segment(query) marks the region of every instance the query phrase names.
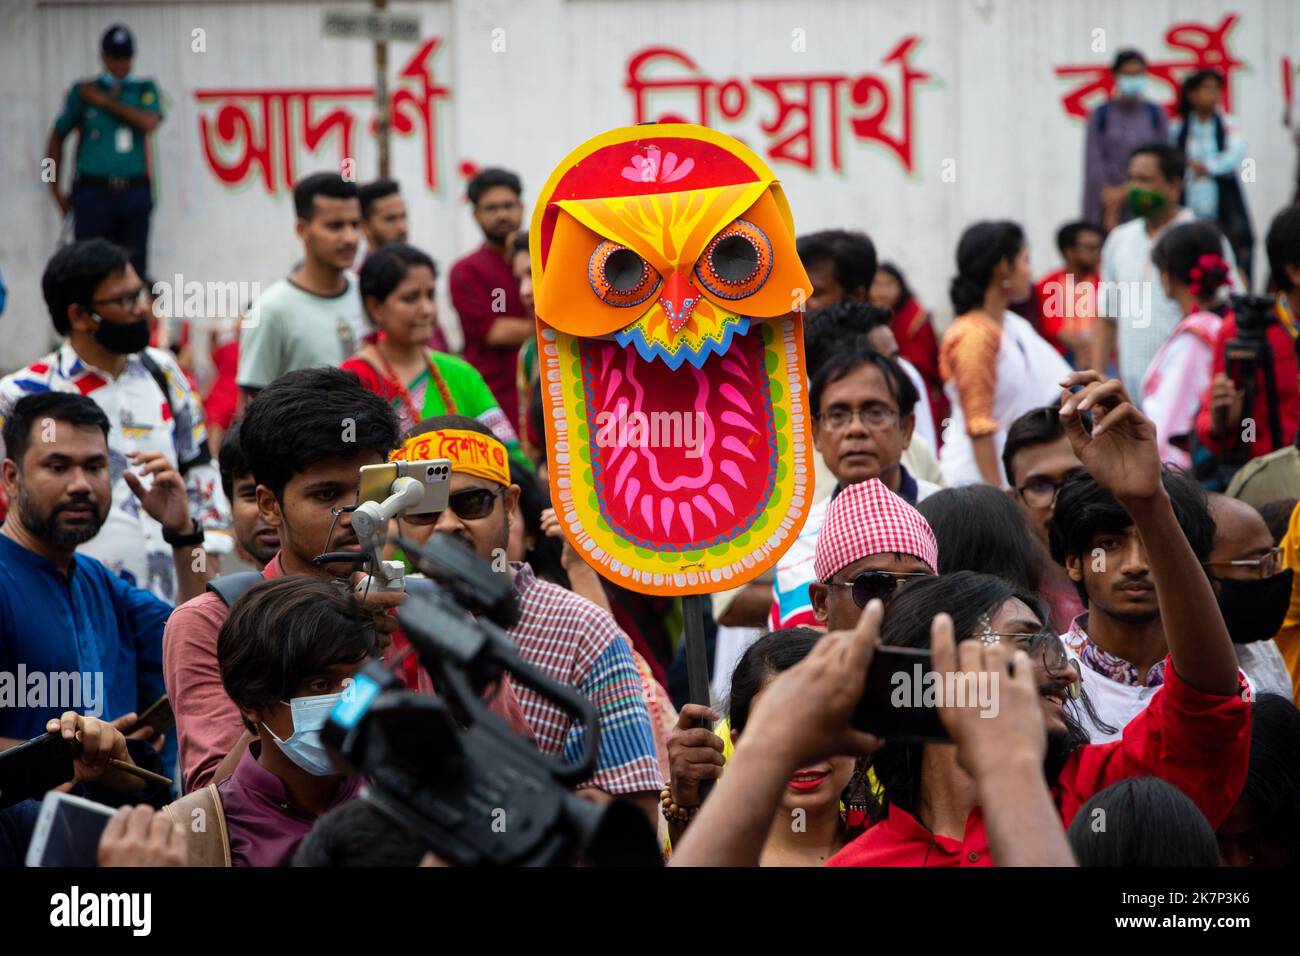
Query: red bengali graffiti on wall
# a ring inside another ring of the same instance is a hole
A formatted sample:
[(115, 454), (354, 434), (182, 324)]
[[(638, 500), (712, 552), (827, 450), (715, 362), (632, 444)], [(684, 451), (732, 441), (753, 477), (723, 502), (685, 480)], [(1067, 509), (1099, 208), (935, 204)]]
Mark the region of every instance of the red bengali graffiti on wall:
[[(230, 88), (195, 90), (194, 95), (200, 106), (199, 128), (204, 157), (213, 174), (225, 185), (235, 187), (258, 175), (267, 193), (292, 188), (297, 177), (293, 158), (303, 150), (314, 154), (333, 133), (340, 162), (355, 158), (356, 132), (366, 113), (371, 114), (365, 129), (373, 136), (376, 130), (373, 86), (309, 88)], [(431, 189), (437, 188), (436, 135), (436, 100), (449, 96), (450, 88), (434, 82), (433, 61), (443, 38), (435, 37), (425, 40), (397, 73), (397, 83), (388, 98), (392, 132), (403, 137), (420, 136), (425, 184)]]
[[(1223, 110), (1232, 112), (1232, 72), (1244, 63), (1233, 56), (1228, 39), (1239, 18), (1237, 14), (1226, 14), (1217, 26), (1191, 22), (1177, 23), (1169, 27), (1164, 36), (1166, 46), (1180, 53), (1165, 59), (1149, 58), (1147, 66), (1149, 77), (1167, 86), (1166, 109), (1172, 114), (1178, 101), (1181, 82), (1189, 73), (1206, 69), (1217, 70), (1224, 78)], [(1058, 78), (1077, 81), (1077, 85), (1062, 96), (1061, 102), (1067, 115), (1086, 120), (1092, 108), (1110, 97), (1114, 86), (1114, 78), (1111, 72), (1111, 60), (1099, 63), (1058, 66), (1054, 71)]]
[[(842, 140), (846, 132), (856, 140), (877, 142), (892, 153), (909, 173), (914, 170), (914, 87), (931, 76), (911, 65), (910, 58), (921, 38), (910, 36), (903, 38), (881, 62), (897, 67), (897, 88), (894, 92), (883, 77), (867, 72), (856, 76), (843, 73), (759, 76), (716, 80), (704, 74), (696, 62), (683, 51), (665, 46), (645, 47), (628, 59), (625, 85), (634, 100), (634, 122), (691, 122), (713, 127), (718, 120), (735, 122), (747, 111), (753, 99), (771, 100), (772, 112), (760, 120), (760, 129), (767, 136), (766, 157), (774, 162), (795, 164), (811, 171), (818, 168), (826, 152), (831, 170), (842, 170)], [(677, 98), (664, 108), (651, 104), (666, 98)], [(824, 109), (826, 118), (820, 123), (817, 116)]]

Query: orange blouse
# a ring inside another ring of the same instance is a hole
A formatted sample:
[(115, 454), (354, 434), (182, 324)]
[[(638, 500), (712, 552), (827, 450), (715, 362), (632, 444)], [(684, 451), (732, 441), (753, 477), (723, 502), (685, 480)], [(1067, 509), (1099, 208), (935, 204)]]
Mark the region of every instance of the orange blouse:
[(966, 424), (966, 435), (977, 437), (994, 433), (999, 429), (999, 423), (993, 415), (994, 397), (997, 381), (997, 363), (1002, 333), (1002, 326), (981, 313), (970, 312), (956, 318), (943, 337), (940, 349), (940, 373), (944, 380), (953, 382)]

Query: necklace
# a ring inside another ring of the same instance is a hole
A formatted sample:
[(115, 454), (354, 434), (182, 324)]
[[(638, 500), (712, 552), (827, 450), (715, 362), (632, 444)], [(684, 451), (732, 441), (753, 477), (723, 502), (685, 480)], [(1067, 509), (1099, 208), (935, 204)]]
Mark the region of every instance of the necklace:
[[(383, 353), (382, 345), (386, 338), (382, 335), (376, 340), (375, 350), (383, 366), (384, 373), (406, 409), (413, 425), (422, 419), (422, 412), (415, 407), (414, 400)], [(425, 362), (432, 382), (442, 401), (447, 414), (457, 414), (456, 406), (447, 383), (433, 360), (432, 350), (425, 349), (424, 354)]]

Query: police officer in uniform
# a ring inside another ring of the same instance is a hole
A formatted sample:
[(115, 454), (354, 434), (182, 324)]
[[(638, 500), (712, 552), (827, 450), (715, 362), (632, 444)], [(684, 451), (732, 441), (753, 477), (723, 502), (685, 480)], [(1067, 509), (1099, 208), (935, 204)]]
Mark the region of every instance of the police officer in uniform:
[[(102, 73), (95, 79), (75, 82), (68, 93), (62, 113), (56, 118), (47, 147), (47, 157), (54, 159), (56, 175), (50, 183), (54, 198), (64, 216), (72, 210), (76, 240), (104, 237), (131, 250), (132, 263), (138, 275), (147, 275), (147, 246), (152, 200), (146, 138), (163, 120), (159, 94), (154, 81), (130, 75), (135, 43), (127, 27), (118, 23), (107, 30), (101, 40)], [(70, 195), (60, 192), (64, 140), (74, 129), (78, 131), (74, 180)]]

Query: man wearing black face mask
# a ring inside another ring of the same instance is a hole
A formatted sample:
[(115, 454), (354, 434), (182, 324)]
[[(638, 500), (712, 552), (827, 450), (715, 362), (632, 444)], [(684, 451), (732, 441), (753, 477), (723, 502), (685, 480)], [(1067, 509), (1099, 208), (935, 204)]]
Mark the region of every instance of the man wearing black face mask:
[[(42, 277), (42, 290), (56, 331), (67, 338), (59, 350), (0, 380), (0, 421), (7, 417), (17, 401), (27, 394), (52, 391), (86, 395), (102, 408), (109, 420), (109, 471), (112, 484), (112, 506), (100, 531), (79, 549), (128, 581), (173, 604), (178, 603), (174, 547), (193, 548), (193, 569), (209, 576), (215, 565), (206, 555), (231, 551), (229, 507), (222, 491), (219, 473), (208, 452), (202, 407), (170, 352), (147, 347), (150, 320), (143, 283), (130, 262), (128, 251), (100, 238), (66, 245), (51, 258)], [(191, 520), (185, 528), (169, 531), (143, 510), (126, 477), (129, 468), (142, 474), (152, 463), (165, 461), (180, 472), (189, 496)]]
[(1273, 538), (1263, 518), (1255, 509), (1241, 501), (1218, 493), (1209, 497), (1210, 514), (1215, 526), (1214, 544), (1206, 560), (1202, 563), (1216, 593), (1220, 609), (1242, 667), (1250, 676), (1258, 693), (1291, 694), (1291, 680), (1280, 650), (1272, 639), (1282, 626), (1289, 607), (1292, 588), (1292, 571), (1283, 567), (1281, 549), (1274, 547)]

